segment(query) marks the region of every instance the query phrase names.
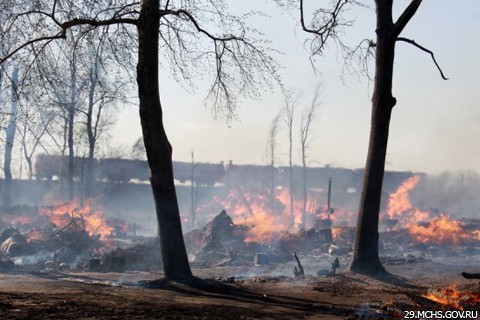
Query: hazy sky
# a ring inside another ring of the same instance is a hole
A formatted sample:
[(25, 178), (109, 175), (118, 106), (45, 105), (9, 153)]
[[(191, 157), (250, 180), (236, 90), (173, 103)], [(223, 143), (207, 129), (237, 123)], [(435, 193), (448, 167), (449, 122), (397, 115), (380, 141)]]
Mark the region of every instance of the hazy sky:
[[(386, 170), (408, 170), (432, 173), (448, 170), (480, 170), (480, 99), (478, 93), (480, 78), (480, 7), (478, 0), (453, 1), (445, 0), (426, 0), (401, 36), (413, 39), (434, 52), (437, 60), (449, 80), (442, 80), (429, 55), (405, 43), (397, 43), (393, 94), (398, 99), (392, 117)], [(343, 62), (333, 43), (325, 57), (319, 57), (315, 65), (320, 72), (315, 74), (303, 45), (306, 35), (297, 27), (295, 19), (266, 1), (241, 1), (231, 10), (262, 10), (270, 16), (256, 19), (257, 26), (271, 42), (271, 46), (284, 53), (274, 56), (284, 68), (280, 72), (286, 88), (303, 92), (303, 98), (298, 105), (295, 127), (294, 155), (296, 163), (300, 165), (298, 135), (301, 110), (308, 105), (317, 83), (321, 84), (321, 106), (314, 127), (314, 134), (309, 153), (309, 161), (312, 166), (332, 165), (360, 169), (365, 163), (370, 125), (370, 96), (373, 83), (350, 75), (341, 80)], [(166, 68), (162, 73), (160, 83), (167, 133), (174, 149), (174, 160), (190, 161), (190, 150), (194, 149), (196, 161), (215, 162), (232, 160), (236, 163), (248, 163), (265, 164), (265, 150), (269, 126), (276, 113), (284, 104), (284, 98), (279, 90), (265, 93), (260, 100), (242, 100), (237, 120), (227, 124), (212, 119), (210, 111), (203, 106), (204, 91), (200, 79), (199, 88), (193, 94), (176, 83)], [(113, 135), (115, 144), (132, 145), (141, 134), (137, 107), (127, 107), (122, 113)], [(349, 13), (357, 18), (354, 27), (345, 30), (346, 41), (353, 46), (364, 38), (374, 39), (375, 14), (373, 9), (359, 9)], [(286, 129), (279, 133), (277, 162), (282, 166), (288, 163)], [(398, 11), (411, 1), (397, 0)]]

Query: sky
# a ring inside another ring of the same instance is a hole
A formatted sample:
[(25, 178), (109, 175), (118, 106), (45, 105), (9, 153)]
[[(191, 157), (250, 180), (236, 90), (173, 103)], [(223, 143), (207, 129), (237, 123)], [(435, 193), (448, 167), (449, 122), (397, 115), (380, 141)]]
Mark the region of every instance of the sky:
[[(425, 0), (402, 34), (432, 51), (449, 81), (443, 80), (428, 54), (406, 43), (398, 43), (395, 60), (393, 94), (397, 101), (392, 116), (386, 166), (386, 170), (437, 173), (445, 171), (480, 171), (480, 99), (478, 93), (480, 81), (480, 7), (477, 0), (452, 1), (448, 0)], [(299, 125), (301, 112), (310, 103), (316, 86), (320, 85), (320, 106), (317, 118), (314, 122), (308, 160), (310, 166), (325, 166), (361, 168), (365, 165), (370, 126), (371, 92), (373, 85), (367, 78), (348, 75), (342, 77), (343, 59), (333, 43), (323, 57), (317, 57), (313, 68), (304, 44), (308, 36), (300, 30), (294, 16), (279, 9), (269, 1), (240, 1), (230, 7), (232, 13), (257, 10), (267, 13), (270, 17), (257, 17), (253, 22), (257, 29), (264, 33), (263, 37), (271, 41), (270, 46), (282, 52), (273, 57), (283, 66), (279, 72), (286, 88), (302, 94), (297, 106), (297, 116), (294, 120), (294, 163), (300, 165)], [(260, 99), (242, 99), (237, 119), (229, 122), (214, 120), (209, 108), (204, 106), (205, 86), (200, 78), (196, 90), (186, 88), (169, 75), (169, 68), (161, 68), (160, 90), (167, 133), (173, 147), (173, 159), (179, 161), (190, 161), (191, 151), (194, 151), (196, 161), (217, 163), (230, 160), (238, 164), (265, 164), (268, 133), (271, 121), (284, 105), (284, 96), (278, 87), (264, 93)], [(141, 135), (138, 107), (129, 106), (122, 109), (112, 135), (114, 145), (131, 146)], [(363, 39), (374, 39), (375, 17), (374, 9), (359, 8), (348, 12), (355, 20), (354, 27), (345, 29), (345, 41), (353, 46)], [(288, 165), (287, 131), (284, 125), (279, 135), (276, 160), (279, 165)], [(396, 0), (395, 17), (410, 1)]]

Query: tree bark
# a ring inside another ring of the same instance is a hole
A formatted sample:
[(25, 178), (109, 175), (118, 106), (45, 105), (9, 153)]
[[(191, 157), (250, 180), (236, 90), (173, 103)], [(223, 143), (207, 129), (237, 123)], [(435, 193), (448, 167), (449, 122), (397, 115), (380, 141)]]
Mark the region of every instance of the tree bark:
[(161, 255), (163, 260), (164, 274), (166, 279), (184, 282), (189, 281), (193, 278), (188, 260), (183, 237), (179, 211), (174, 182), (172, 159), (172, 148), (166, 135), (163, 123), (159, 93), (158, 70), (158, 54), (160, 14), (159, 9), (159, 0), (143, 0), (137, 26), (139, 45), (137, 71), (137, 79), (140, 102), (140, 116), (144, 142), (150, 169), (150, 179), (155, 203), (161, 247)]
[(392, 85), (395, 43), (396, 39), (392, 15), (392, 0), (377, 0), (376, 4), (377, 16), (377, 33), (374, 89), (372, 99), (371, 132), (361, 198), (357, 223), (353, 260), (350, 266), (350, 270), (356, 272), (370, 274), (384, 273), (385, 271), (379, 260), (378, 245), (379, 236), (378, 231), (381, 194), (384, 172), (391, 113), (396, 101), (392, 94)]

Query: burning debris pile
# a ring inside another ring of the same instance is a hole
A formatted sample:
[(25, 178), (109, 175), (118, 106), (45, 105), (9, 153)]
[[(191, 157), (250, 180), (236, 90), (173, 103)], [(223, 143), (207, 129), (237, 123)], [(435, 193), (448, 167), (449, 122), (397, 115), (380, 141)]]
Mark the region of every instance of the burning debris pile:
[(253, 263), (255, 252), (266, 252), (273, 257), (274, 260), (279, 261), (285, 260), (286, 252), (282, 251), (280, 246), (276, 248), (271, 245), (262, 245), (261, 243), (247, 242), (248, 230), (246, 227), (234, 224), (232, 219), (224, 209), (203, 228), (199, 230), (193, 230), (185, 235), (186, 243), (191, 244), (188, 246), (191, 263), (204, 266), (211, 265), (240, 265)]
[(84, 226), (80, 220), (72, 218), (70, 222), (62, 227), (57, 227), (53, 225), (46, 227), (41, 230), (33, 228), (30, 232), (23, 234), (15, 227), (10, 227), (4, 230), (0, 236), (0, 253), (3, 260), (11, 260), (20, 265), (30, 261), (36, 261), (44, 259), (49, 256), (54, 263), (59, 266), (74, 263), (79, 257), (87, 255), (90, 251), (101, 246), (98, 237), (91, 237), (86, 231)]
[(338, 253), (339, 246), (332, 243), (332, 239), (326, 240), (322, 237), (322, 233), (314, 229), (294, 233), (290, 233), (286, 231), (271, 233), (266, 240), (252, 241), (251, 237), (254, 226), (236, 225), (226, 211), (222, 210), (219, 214), (210, 221), (204, 228), (191, 231), (184, 236), (191, 263), (197, 266), (218, 266), (222, 265), (235, 266), (245, 266), (275, 264), (293, 261), (294, 252), (319, 254), (326, 253), (331, 249)]
[[(313, 256), (330, 255), (331, 259), (339, 256), (348, 258), (352, 250), (355, 231), (355, 213), (330, 207), (330, 203), (322, 207), (312, 202), (307, 213), (303, 217), (307, 221), (302, 221), (302, 204), (295, 201), (293, 215), (289, 212), (290, 204), (287, 189), (279, 190), (274, 201), (266, 194), (254, 193), (236, 186), (226, 197), (216, 198), (202, 210), (225, 209), (202, 229), (190, 231), (186, 236), (187, 249), (194, 264), (205, 265), (250, 265), (260, 256), (260, 261), (278, 262), (293, 261), (293, 253), (297, 252)], [(420, 176), (416, 175), (405, 180), (389, 198), (384, 210), (380, 215), (380, 250), (384, 264), (402, 264), (418, 262), (443, 256), (480, 254), (480, 220), (454, 219), (438, 210), (423, 210), (416, 207), (410, 202), (409, 193), (419, 184)]]
[(52, 270), (63, 270), (73, 268), (95, 271), (103, 271), (122, 272), (127, 269), (143, 270), (158, 269), (161, 265), (158, 240), (139, 237), (127, 238), (128, 224), (109, 226), (102, 211), (96, 210), (88, 203), (84, 206), (79, 208), (76, 200), (63, 204), (38, 208), (31, 208), (25, 211), (29, 215), (21, 215), (17, 212), (3, 217), (3, 225), (9, 224), (0, 235), (0, 272), (8, 272), (16, 268), (32, 268)]
[[(223, 199), (218, 198), (202, 210), (220, 213), (212, 218), (204, 227), (190, 231), (184, 237), (190, 261), (194, 267), (272, 265), (283, 263), (294, 263), (294, 253), (298, 253), (303, 265), (315, 265), (328, 273), (332, 263), (337, 257), (341, 266), (345, 266), (351, 255), (355, 233), (353, 213), (330, 207), (330, 202), (322, 207), (311, 201), (307, 213), (302, 215), (303, 203), (293, 203), (293, 214), (286, 189), (279, 190), (274, 199), (267, 194), (255, 193), (237, 187)], [(52, 261), (49, 265), (58, 268), (73, 267), (95, 271), (158, 270), (161, 266), (158, 240), (127, 236), (128, 224), (110, 221), (88, 201), (82, 206), (74, 202), (39, 208), (31, 207), (20, 207), (1, 217), (0, 226), (4, 230), (0, 236), (0, 271), (10, 271), (14, 266), (38, 264)], [(381, 216), (380, 248), (382, 263), (387, 264), (403, 264), (417, 262), (441, 256), (470, 256), (480, 254), (480, 221), (472, 219), (455, 220), (437, 210), (420, 210), (410, 202), (409, 193), (419, 182), (419, 176), (411, 176), (390, 197)]]
[(475, 243), (477, 244), (480, 239), (480, 231), (478, 221), (463, 222), (452, 218), (448, 214), (439, 212), (439, 209), (425, 210), (414, 207), (410, 201), (409, 192), (415, 188), (420, 180), (420, 176), (416, 175), (403, 182), (395, 193), (390, 195), (387, 207), (382, 217), (387, 232), (406, 229), (411, 236), (413, 241), (428, 244), (444, 244), (453, 245)]
[(384, 229), (380, 235), (382, 247), (384, 254), (400, 254), (407, 256), (414, 253), (430, 258), (445, 256), (461, 256), (466, 257), (480, 254), (480, 221), (472, 219), (455, 219), (446, 213), (442, 213), (437, 209), (423, 210), (416, 207), (410, 202), (409, 192), (415, 188), (420, 180), (420, 176), (413, 176), (401, 184), (396, 192), (390, 196), (385, 212), (381, 216), (381, 221)]

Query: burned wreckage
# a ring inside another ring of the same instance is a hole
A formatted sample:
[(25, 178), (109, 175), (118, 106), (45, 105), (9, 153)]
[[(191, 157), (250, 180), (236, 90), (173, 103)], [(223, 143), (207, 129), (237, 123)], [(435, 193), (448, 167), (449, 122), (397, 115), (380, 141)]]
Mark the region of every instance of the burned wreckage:
[[(193, 267), (232, 266), (272, 266), (291, 263), (290, 276), (294, 266), (304, 269), (311, 274), (326, 275), (332, 274), (348, 265), (353, 244), (355, 213), (331, 207), (331, 184), (330, 180), (326, 205), (316, 209), (310, 220), (310, 228), (294, 230), (296, 218), (285, 213), (288, 203), (279, 196), (274, 206), (266, 197), (244, 193), (241, 201), (229, 199), (230, 194), (222, 199), (214, 198), (215, 205), (204, 206), (203, 210), (212, 212), (216, 208), (223, 207), (219, 214), (212, 216), (205, 226), (189, 231), (184, 235), (190, 262)], [(17, 265), (22, 266), (42, 262), (59, 269), (74, 268), (96, 271), (157, 270), (161, 268), (158, 239), (138, 236), (131, 230), (136, 228), (122, 221), (109, 221), (102, 212), (88, 202), (81, 206), (77, 201), (39, 208), (24, 206), (19, 206), (3, 217), (4, 229), (0, 236), (1, 270), (6, 271)], [(413, 189), (419, 181), (419, 176), (413, 176), (404, 181), (391, 196), (381, 217), (380, 248), (383, 264), (394, 264), (411, 263), (441, 256), (461, 255), (474, 256), (479, 255), (480, 231), (480, 222), (473, 219), (456, 220), (436, 211), (424, 211), (412, 205), (407, 192)], [(199, 210), (198, 214), (207, 215)]]
[[(272, 278), (307, 279), (313, 277), (328, 278), (341, 276), (350, 262), (355, 232), (355, 213), (331, 207), (330, 195), (325, 206), (320, 206), (311, 214), (309, 228), (295, 228), (295, 218), (278, 212), (290, 206), (279, 196), (280, 203), (271, 204), (266, 197), (244, 191), (241, 200), (229, 201), (231, 195), (214, 199), (215, 205), (210, 204), (198, 210), (197, 216), (211, 217), (204, 226), (191, 230), (184, 235), (190, 264), (194, 270), (216, 270), (220, 268), (231, 270), (232, 275), (216, 279), (226, 282), (257, 281), (262, 282)], [(39, 208), (21, 205), (2, 217), (2, 231), (0, 235), (0, 272), (6, 273), (15, 272), (99, 272), (118, 273), (136, 271), (161, 272), (162, 265), (159, 238), (135, 235), (135, 226), (118, 220), (111, 221), (91, 204), (74, 202)], [(455, 219), (436, 210), (422, 210), (414, 206), (410, 201), (408, 192), (413, 189), (420, 179), (416, 176), (412, 176), (399, 186), (397, 192), (391, 194), (381, 217), (380, 246), (381, 260), (384, 265), (410, 265), (455, 259), (459, 264), (471, 264), (480, 258), (480, 221), (473, 219)], [(451, 305), (453, 290), (432, 289), (425, 295), (425, 299)], [(467, 307), (480, 306), (480, 294), (470, 292), (466, 303)], [(217, 214), (208, 216), (206, 212), (222, 206)], [(465, 273), (466, 278), (476, 279), (479, 274)]]
[[(18, 217), (15, 213), (6, 216), (9, 221), (18, 226), (8, 226), (0, 233), (0, 272), (10, 272), (16, 269), (30, 271), (65, 271), (73, 269), (100, 272), (122, 272), (128, 269), (143, 270), (161, 265), (158, 256), (158, 240), (140, 237), (134, 237), (127, 239), (125, 230), (128, 225), (112, 227), (103, 224), (100, 228), (93, 228), (98, 222), (105, 223), (91, 207), (87, 206), (81, 209), (77, 209), (77, 203), (74, 202), (40, 208), (23, 206), (13, 208), (29, 214)], [(125, 251), (126, 246), (129, 250)]]

